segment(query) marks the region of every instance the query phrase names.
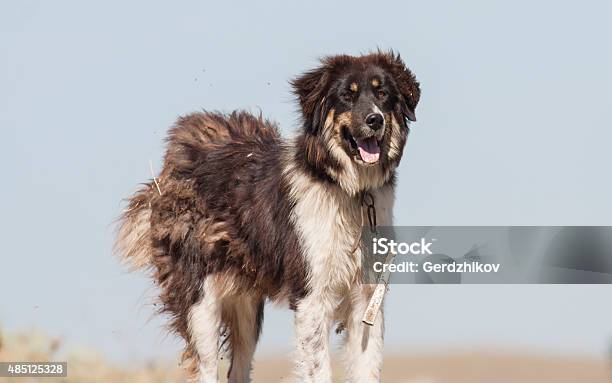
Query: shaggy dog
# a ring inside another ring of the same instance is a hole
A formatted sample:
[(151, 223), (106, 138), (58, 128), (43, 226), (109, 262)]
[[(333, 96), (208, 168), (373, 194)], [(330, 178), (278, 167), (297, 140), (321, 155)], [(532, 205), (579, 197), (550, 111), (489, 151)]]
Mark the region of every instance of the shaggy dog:
[(297, 349), (295, 373), (299, 382), (331, 382), (329, 332), (336, 323), (344, 330), (344, 347), (349, 382), (372, 382), (380, 380), (383, 342), (383, 320), (381, 312), (374, 326), (364, 325), (361, 319), (373, 287), (361, 281), (361, 251), (354, 246), (360, 235), (365, 212), (362, 201), (366, 192), (374, 198), (378, 224), (391, 225), (395, 175), (420, 95), (419, 82), (395, 53), (379, 52), (357, 57), (342, 55), (325, 58), (319, 67), (291, 81), (302, 111), (303, 125), (294, 139), (284, 140), (273, 123), (245, 112), (222, 113), (196, 113), (180, 118), (169, 132), (162, 172), (133, 195), (121, 219), (116, 247), (134, 267), (150, 269), (161, 292), (161, 312), (170, 315), (170, 328), (186, 340), (184, 358), (195, 382), (218, 382), (218, 359), (224, 350), (231, 354), (230, 382), (245, 382), (250, 380), (251, 363), (261, 329), (265, 300), (286, 302), (294, 312)]

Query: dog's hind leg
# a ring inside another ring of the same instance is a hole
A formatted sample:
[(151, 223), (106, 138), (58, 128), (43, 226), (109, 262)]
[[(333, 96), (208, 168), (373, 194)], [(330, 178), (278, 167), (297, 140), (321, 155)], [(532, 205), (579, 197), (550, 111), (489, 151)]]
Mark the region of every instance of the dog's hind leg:
[(228, 383), (243, 383), (250, 382), (250, 376), (252, 365), (252, 361), (256, 346), (261, 330), (263, 318), (264, 300), (259, 296), (254, 296), (251, 294), (243, 294), (233, 297), (228, 297), (223, 303), (223, 322), (228, 327), (229, 345), (231, 352), (231, 365), (228, 374)]
[(203, 293), (202, 299), (190, 309), (189, 318), (190, 343), (197, 353), (198, 369), (197, 382), (202, 383), (215, 383), (219, 381), (218, 376), (219, 343), (221, 319), (221, 296), (219, 291), (215, 287), (213, 277), (207, 277), (202, 285)]

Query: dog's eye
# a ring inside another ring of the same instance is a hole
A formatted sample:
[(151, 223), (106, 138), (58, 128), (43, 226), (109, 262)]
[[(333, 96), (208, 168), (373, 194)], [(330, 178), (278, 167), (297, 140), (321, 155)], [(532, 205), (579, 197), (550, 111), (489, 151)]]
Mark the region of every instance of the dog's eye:
[(353, 93), (345, 93), (342, 95), (342, 99), (346, 102), (352, 102), (353, 100)]
[(385, 92), (382, 90), (378, 90), (378, 94), (377, 92), (379, 98), (382, 98), (386, 96), (386, 92)]

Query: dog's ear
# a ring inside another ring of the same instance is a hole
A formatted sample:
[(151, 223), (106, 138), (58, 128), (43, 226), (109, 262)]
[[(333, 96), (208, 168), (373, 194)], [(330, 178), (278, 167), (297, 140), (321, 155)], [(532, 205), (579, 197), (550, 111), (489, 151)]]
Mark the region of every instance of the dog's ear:
[(384, 55), (389, 69), (396, 83), (400, 95), (399, 106), (401, 112), (405, 118), (411, 121), (416, 121), (415, 110), (420, 98), (421, 93), (420, 89), (420, 85), (413, 73), (405, 65), (399, 54), (395, 55), (392, 51)]
[(329, 110), (328, 101), (326, 97), (331, 76), (329, 63), (324, 62), (322, 66), (316, 69), (307, 72), (290, 82), (294, 89), (293, 92), (298, 98), (302, 112), (305, 128), (308, 133), (315, 134), (321, 129)]

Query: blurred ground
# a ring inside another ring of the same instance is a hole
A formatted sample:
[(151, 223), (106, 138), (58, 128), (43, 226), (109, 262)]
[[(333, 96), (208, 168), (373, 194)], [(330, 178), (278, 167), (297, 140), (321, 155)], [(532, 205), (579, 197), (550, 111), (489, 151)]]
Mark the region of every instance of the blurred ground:
[[(564, 383), (588, 382), (593, 383), (612, 383), (612, 372), (609, 364), (604, 361), (512, 355), (511, 354), (470, 354), (456, 355), (406, 356), (398, 355), (385, 358), (382, 381), (386, 383), (524, 383), (541, 383), (545, 382)], [(287, 376), (291, 366), (286, 359), (272, 360), (259, 360), (254, 371), (254, 382), (290, 382)], [(336, 381), (343, 382), (340, 365), (335, 370)]]
[[(487, 353), (435, 355), (393, 355), (385, 358), (382, 381), (388, 383), (535, 383), (551, 382), (560, 383), (570, 382), (607, 383), (612, 382), (612, 366), (609, 361), (590, 359), (534, 356), (491, 352)], [(0, 361), (68, 361), (69, 376), (63, 379), (41, 378), (0, 378), (0, 382), (17, 382), (21, 383), (42, 382), (89, 383), (158, 383), (185, 382), (185, 376), (176, 362), (160, 361), (153, 361), (137, 366), (120, 366), (109, 362), (104, 356), (90, 350), (80, 349), (64, 350), (63, 340), (50, 338), (40, 333), (33, 332), (14, 334), (5, 334), (0, 331)], [(289, 359), (284, 357), (260, 357), (255, 361), (253, 381), (265, 383), (290, 381), (291, 364)], [(335, 381), (342, 382), (342, 367), (337, 360), (334, 364)], [(227, 370), (227, 361), (222, 361), (222, 376)]]

